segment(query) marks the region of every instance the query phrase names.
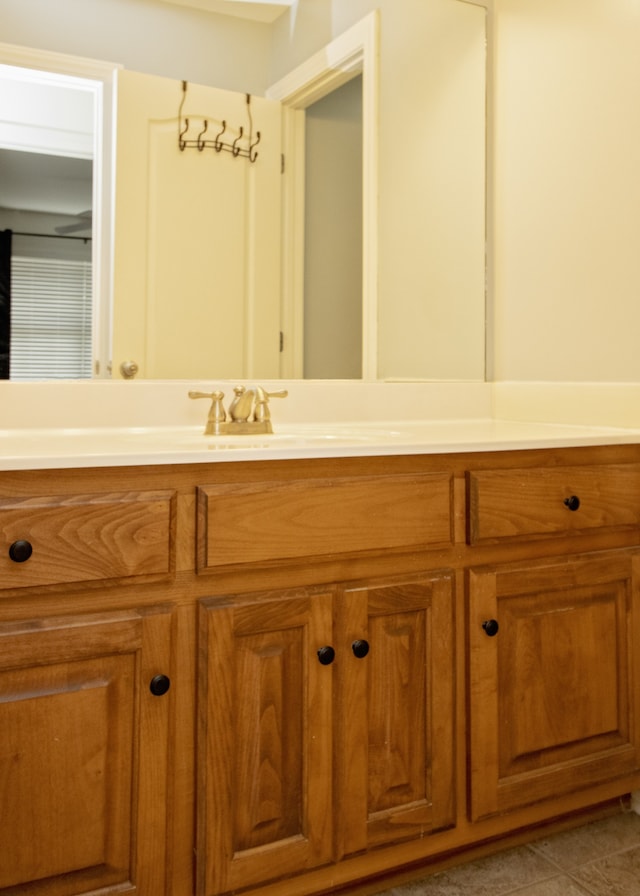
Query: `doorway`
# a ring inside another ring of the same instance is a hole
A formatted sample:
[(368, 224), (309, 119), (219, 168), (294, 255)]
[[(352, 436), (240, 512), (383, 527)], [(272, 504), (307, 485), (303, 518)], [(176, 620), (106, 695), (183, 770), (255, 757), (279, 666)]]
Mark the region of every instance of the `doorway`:
[[(354, 81), (351, 90), (360, 92), (360, 174), (361, 194), (359, 231), (360, 235), (361, 285), (360, 291), (361, 353), (358, 376), (373, 382), (377, 377), (377, 318), (378, 314), (377, 273), (378, 210), (377, 201), (378, 177), (378, 111), (379, 80), (378, 65), (379, 13), (375, 10), (269, 89), (267, 96), (283, 104), (283, 137), (285, 178), (283, 188), (283, 298), (282, 302), (283, 346), (281, 376), (285, 378), (300, 378), (311, 374), (305, 372), (305, 268), (306, 116), (310, 108)], [(330, 354), (330, 346), (324, 349), (324, 355)]]
[(304, 328), (303, 373), (304, 379), (358, 379), (362, 377), (362, 76), (359, 75), (307, 108), (305, 120)]
[[(83, 361), (66, 368), (63, 346), (59, 354), (63, 361), (36, 371), (29, 371), (18, 378), (42, 378), (108, 376), (111, 351), (111, 186), (112, 182), (111, 111), (115, 65), (55, 53), (0, 44), (0, 83), (3, 87), (0, 108), (0, 160), (5, 177), (13, 189), (3, 191), (5, 210), (0, 226), (15, 233), (13, 251), (28, 259), (52, 259), (53, 268), (68, 267), (86, 267), (80, 300)], [(76, 331), (68, 345), (79, 344)], [(32, 341), (27, 326), (27, 342)]]

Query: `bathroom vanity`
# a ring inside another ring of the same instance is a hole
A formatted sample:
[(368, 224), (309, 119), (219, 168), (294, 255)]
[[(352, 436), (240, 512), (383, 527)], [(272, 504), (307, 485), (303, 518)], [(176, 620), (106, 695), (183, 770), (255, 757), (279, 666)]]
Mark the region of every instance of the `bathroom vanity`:
[(134, 438), (82, 455), (82, 433), (68, 434), (68, 451), (50, 438), (48, 460), (6, 456), (0, 482), (0, 779), (2, 792), (0, 894), (81, 894), (310, 896), (410, 868), (423, 875), (434, 860), (614, 800), (640, 787), (640, 456), (636, 439), (534, 426), (530, 439), (471, 436), (454, 451), (451, 437), (389, 440), (277, 440), (268, 447), (179, 449), (133, 448)]

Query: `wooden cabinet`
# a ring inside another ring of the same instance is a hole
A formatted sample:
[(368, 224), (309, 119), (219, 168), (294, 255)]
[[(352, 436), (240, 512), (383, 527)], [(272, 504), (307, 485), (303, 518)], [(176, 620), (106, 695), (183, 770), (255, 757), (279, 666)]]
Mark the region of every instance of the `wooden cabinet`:
[(127, 611), (40, 618), (0, 624), (0, 791), (3, 797), (0, 818), (0, 894), (75, 896), (99, 891), (105, 894), (157, 894), (164, 892), (168, 738), (170, 701), (162, 681), (153, 684), (158, 696), (150, 692), (150, 683), (169, 668), (170, 613), (158, 607), (143, 612)]
[(567, 794), (604, 781), (622, 780), (640, 768), (640, 552), (625, 550), (470, 570), (469, 592), (471, 816), (475, 820)]
[(453, 825), (456, 817), (455, 758), (455, 701), (454, 576), (449, 570), (414, 577), (338, 588), (336, 599), (336, 691), (337, 701), (336, 766), (338, 823), (337, 836), (339, 857), (427, 835)]
[(454, 695), (452, 574), (436, 573), (421, 578), (300, 593), (258, 594), (200, 602), (200, 678), (198, 714), (199, 761), (198, 854), (199, 869), (197, 893), (203, 896), (229, 892), (289, 876), (376, 846), (422, 836), (455, 822), (453, 712)]
[(4, 896), (81, 896), (88, 893), (154, 895), (165, 892), (169, 761), (171, 723), (172, 610), (158, 589), (141, 604), (136, 589), (154, 582), (167, 584), (174, 567), (175, 492), (164, 488), (140, 490), (131, 476), (125, 490), (111, 486), (115, 476), (83, 477), (90, 488), (75, 487), (73, 474), (3, 474), (0, 494), (0, 791), (3, 800), (0, 815), (0, 893)]
[(332, 644), (332, 597), (329, 592), (310, 595), (290, 594), (251, 595), (230, 600), (228, 604), (214, 599), (200, 603), (198, 705), (198, 839), (198, 895), (231, 891), (328, 863), (332, 854), (332, 666), (319, 663), (317, 651)]
[(312, 561), (318, 563), (330, 556), (373, 555), (382, 551), (418, 551), (450, 544), (452, 539), (451, 476), (449, 470), (435, 473), (395, 474), (391, 472), (383, 476), (327, 476), (313, 480), (277, 479), (198, 486), (198, 570), (202, 573), (237, 566), (246, 569), (247, 564), (281, 564)]
[(0, 498), (0, 532), (8, 548), (0, 554), (1, 589), (22, 588), (44, 585), (169, 575), (173, 566), (172, 523), (175, 512), (175, 495), (171, 490), (133, 491), (122, 493), (106, 492), (34, 495)]
[(469, 474), (469, 540), (472, 545), (500, 542), (505, 543), (569, 534), (597, 534), (606, 531), (621, 531), (625, 528), (639, 529), (640, 523), (640, 464), (591, 464), (564, 466), (472, 470)]
[[(501, 544), (500, 562), (490, 566), (470, 569), (468, 598), (471, 795), (470, 816), (475, 821), (636, 775), (640, 766), (640, 554), (631, 548), (584, 554), (576, 550), (575, 541), (590, 536), (592, 549), (605, 537), (609, 545), (629, 534), (637, 542), (640, 524), (640, 467), (636, 464), (586, 464), (477, 469), (469, 473), (469, 541), (472, 546)], [(539, 543), (566, 550), (562, 555), (533, 560), (516, 560), (519, 545)]]
[(375, 876), (449, 855), (571, 815), (640, 788), (640, 466), (637, 445), (569, 449), (217, 463), (0, 473), (0, 896), (87, 896), (94, 893), (145, 896), (314, 896)]

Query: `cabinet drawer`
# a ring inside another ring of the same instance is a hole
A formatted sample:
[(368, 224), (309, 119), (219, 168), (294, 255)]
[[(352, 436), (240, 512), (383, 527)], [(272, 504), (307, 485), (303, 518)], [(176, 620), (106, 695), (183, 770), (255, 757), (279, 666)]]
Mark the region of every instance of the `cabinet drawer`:
[(0, 497), (0, 537), (4, 546), (0, 550), (0, 587), (4, 589), (76, 582), (169, 574), (173, 567), (174, 491), (155, 491), (100, 494), (87, 494), (11, 499)]
[(468, 472), (469, 518), (468, 535), (470, 544), (529, 536), (541, 536), (620, 527), (640, 526), (640, 464), (478, 471)]
[(449, 473), (401, 475), (379, 477), (349, 477), (311, 481), (277, 481), (203, 486), (198, 489), (198, 566), (199, 571), (233, 565), (288, 560), (394, 549), (419, 549), (424, 547), (450, 544), (452, 539), (451, 480)]

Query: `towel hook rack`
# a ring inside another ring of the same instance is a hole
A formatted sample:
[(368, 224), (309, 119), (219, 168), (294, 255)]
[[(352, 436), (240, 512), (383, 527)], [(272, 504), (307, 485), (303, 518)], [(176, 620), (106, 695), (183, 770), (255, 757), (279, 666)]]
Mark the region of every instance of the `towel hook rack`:
[(221, 128), (213, 139), (205, 138), (209, 124), (208, 119), (202, 119), (202, 127), (195, 139), (188, 136), (190, 125), (189, 117), (183, 117), (183, 109), (187, 95), (188, 81), (182, 80), (182, 97), (179, 105), (178, 116), (178, 144), (180, 151), (190, 148), (195, 148), (201, 152), (208, 147), (219, 153), (223, 151), (230, 152), (233, 156), (246, 158), (253, 164), (259, 155), (256, 149), (261, 139), (261, 131), (256, 131), (254, 136), (250, 94), (246, 94), (246, 107), (248, 122), (248, 133), (242, 125), (237, 130), (237, 136), (231, 142), (221, 139), (227, 130), (227, 123), (225, 119), (221, 123)]

